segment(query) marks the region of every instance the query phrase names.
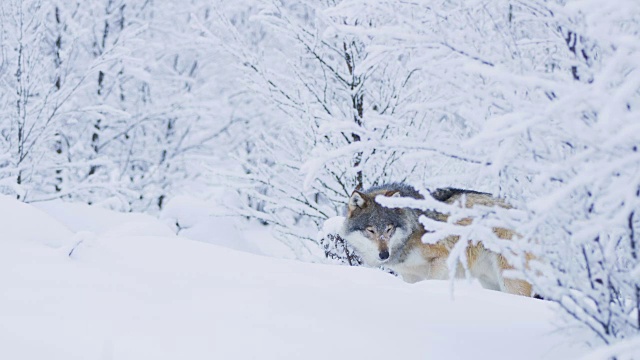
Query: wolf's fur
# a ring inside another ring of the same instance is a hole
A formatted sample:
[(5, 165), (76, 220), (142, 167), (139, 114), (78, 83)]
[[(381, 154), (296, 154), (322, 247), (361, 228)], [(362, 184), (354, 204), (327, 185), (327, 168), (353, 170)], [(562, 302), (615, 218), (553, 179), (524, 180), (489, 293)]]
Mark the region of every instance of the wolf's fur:
[[(423, 215), (438, 221), (447, 221), (448, 215), (432, 211), (424, 212), (408, 208), (386, 208), (375, 201), (375, 196), (408, 197), (419, 199), (425, 198), (409, 185), (395, 183), (371, 188), (366, 191), (354, 191), (350, 198), (342, 231), (342, 235), (359, 253), (368, 266), (384, 266), (398, 273), (406, 281), (411, 283), (428, 279), (448, 279), (449, 271), (446, 263), (451, 250), (458, 240), (459, 236), (449, 236), (433, 244), (424, 244), (421, 239), (426, 231), (417, 219)], [(503, 256), (485, 248), (481, 241), (474, 245), (470, 243), (466, 250), (467, 265), (471, 275), (479, 280), (483, 287), (520, 295), (531, 296), (531, 285), (523, 280), (503, 278), (503, 272), (512, 268)], [(450, 204), (459, 202), (463, 196), (465, 200), (464, 206), (469, 208), (475, 205), (509, 207), (505, 202), (486, 193), (450, 188), (436, 190), (430, 194), (436, 200)], [(504, 228), (493, 228), (494, 233), (501, 239), (510, 239), (515, 235), (512, 231)], [(460, 263), (456, 271), (457, 276), (465, 275)], [(463, 219), (456, 224), (467, 225), (471, 223), (471, 219)]]

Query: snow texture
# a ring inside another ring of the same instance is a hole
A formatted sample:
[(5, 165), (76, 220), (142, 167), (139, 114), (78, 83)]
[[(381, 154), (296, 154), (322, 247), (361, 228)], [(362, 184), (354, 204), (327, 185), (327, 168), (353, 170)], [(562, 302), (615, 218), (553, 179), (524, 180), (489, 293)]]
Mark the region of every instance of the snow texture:
[[(39, 207), (61, 219), (82, 208), (83, 225), (72, 220), (67, 223), (74, 233), (45, 212), (3, 196), (0, 201), (2, 220), (0, 250), (0, 358), (5, 359), (219, 359), (316, 359), (337, 358), (404, 359), (419, 358), (566, 359), (579, 357), (585, 350), (570, 346), (564, 336), (556, 332), (554, 305), (547, 302), (500, 293), (460, 284), (451, 300), (448, 282), (432, 281), (411, 285), (382, 272), (366, 268), (311, 264), (260, 256), (190, 240), (168, 233), (164, 224), (145, 220), (138, 215), (113, 213), (85, 206), (51, 203)], [(75, 247), (72, 254), (52, 247), (52, 243)], [(124, 229), (115, 222), (125, 223), (130, 232), (113, 230)], [(73, 236), (83, 240), (73, 246)]]

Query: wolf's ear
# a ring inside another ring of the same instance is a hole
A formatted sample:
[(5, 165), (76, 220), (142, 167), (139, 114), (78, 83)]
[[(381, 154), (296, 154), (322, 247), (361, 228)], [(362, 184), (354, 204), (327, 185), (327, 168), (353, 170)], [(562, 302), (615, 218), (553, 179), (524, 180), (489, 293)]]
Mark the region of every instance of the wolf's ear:
[(367, 205), (366, 195), (363, 194), (356, 190), (352, 194), (349, 200), (349, 204), (348, 205), (349, 211), (351, 212), (358, 208), (363, 208)]
[(390, 197), (401, 197), (400, 191), (394, 190), (390, 190), (385, 193), (385, 196)]

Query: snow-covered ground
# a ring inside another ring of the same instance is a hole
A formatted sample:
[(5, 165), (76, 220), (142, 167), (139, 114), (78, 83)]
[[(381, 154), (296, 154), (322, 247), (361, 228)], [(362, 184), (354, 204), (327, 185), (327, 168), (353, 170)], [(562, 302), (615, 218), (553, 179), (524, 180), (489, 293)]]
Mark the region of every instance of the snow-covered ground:
[[(147, 215), (116, 213), (79, 204), (54, 203), (27, 205), (0, 195), (0, 359), (136, 359), (564, 359), (580, 358), (585, 349), (573, 344), (557, 330), (556, 314), (552, 305), (546, 302), (489, 291), (464, 283), (457, 283), (453, 300), (448, 282), (436, 281), (408, 284), (383, 272), (371, 269), (305, 263), (254, 254), (265, 253), (254, 246), (258, 232), (252, 231), (250, 240), (233, 228), (233, 221), (219, 221), (198, 227), (198, 222), (208, 222), (207, 218), (195, 213), (187, 216), (195, 221), (189, 227), (194, 237), (210, 236), (209, 244), (175, 235), (170, 214), (159, 220)], [(214, 244), (233, 244), (242, 251)]]

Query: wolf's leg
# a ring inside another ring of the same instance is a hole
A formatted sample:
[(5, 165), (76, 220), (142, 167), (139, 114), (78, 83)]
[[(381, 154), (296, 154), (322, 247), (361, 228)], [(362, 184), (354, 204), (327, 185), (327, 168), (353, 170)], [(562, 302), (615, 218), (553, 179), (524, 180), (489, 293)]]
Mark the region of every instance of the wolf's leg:
[(524, 280), (518, 279), (504, 278), (503, 273), (505, 270), (509, 270), (514, 269), (506, 260), (502, 255), (497, 255), (496, 262), (500, 287), (502, 291), (512, 294), (526, 296), (531, 298), (532, 292), (532, 288), (531, 284)]
[(503, 279), (504, 285), (504, 292), (524, 296), (531, 297), (532, 293), (532, 287), (527, 281), (518, 279)]
[(502, 290), (499, 284), (486, 277), (479, 277), (477, 278), (483, 288), (491, 290), (499, 291), (503, 291)]
[(430, 271), (429, 272), (429, 279), (446, 280), (450, 278), (449, 274), (449, 270), (447, 264), (447, 257), (436, 257), (429, 260)]
[(402, 278), (405, 282), (410, 283), (412, 284), (420, 281), (424, 279), (416, 275), (410, 274), (401, 274)]

